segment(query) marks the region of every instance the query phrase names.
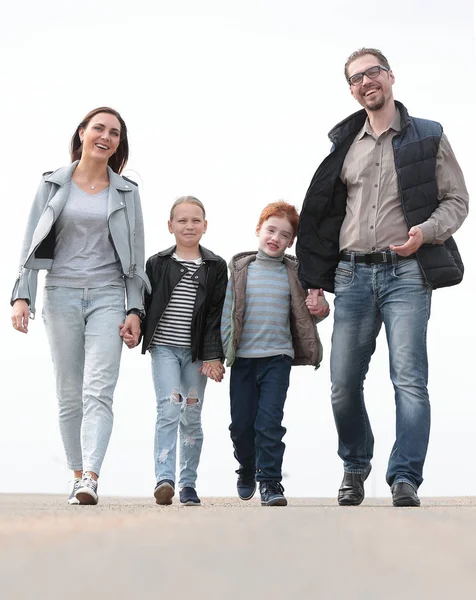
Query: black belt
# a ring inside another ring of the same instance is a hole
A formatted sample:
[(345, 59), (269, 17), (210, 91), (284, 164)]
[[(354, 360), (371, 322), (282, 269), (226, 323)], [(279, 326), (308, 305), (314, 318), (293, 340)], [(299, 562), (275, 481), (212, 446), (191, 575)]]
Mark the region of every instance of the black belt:
[(393, 253), (389, 250), (383, 251), (364, 254), (352, 252), (341, 252), (339, 260), (351, 262), (353, 256), (355, 263), (376, 264), (392, 263), (393, 256), (399, 261), (416, 258), (414, 254), (406, 257)]

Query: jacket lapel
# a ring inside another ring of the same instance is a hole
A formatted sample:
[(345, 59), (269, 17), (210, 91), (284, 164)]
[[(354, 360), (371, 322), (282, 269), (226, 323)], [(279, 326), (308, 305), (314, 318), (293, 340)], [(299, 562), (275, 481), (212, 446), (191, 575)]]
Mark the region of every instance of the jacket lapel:
[(108, 201), (108, 217), (115, 211), (125, 208), (125, 204), (127, 200), (127, 195), (125, 192), (132, 192), (132, 184), (127, 183), (122, 177), (117, 174), (108, 166), (108, 173), (110, 183)]
[(68, 198), (71, 186), (71, 182), (68, 182), (63, 185), (60, 188), (57, 192), (51, 199), (49, 203), (49, 207), (53, 209), (54, 215), (54, 219), (56, 220), (63, 209)]
[[(69, 165), (61, 168), (49, 175), (45, 180), (53, 183), (60, 187), (59, 189), (51, 200), (49, 205), (54, 211), (56, 219), (64, 207), (70, 191), (72, 175), (79, 161), (75, 161)], [(120, 176), (107, 166), (110, 185), (108, 199), (108, 216), (117, 210), (125, 208), (126, 195), (121, 192), (128, 192), (132, 191), (132, 184), (128, 183)]]

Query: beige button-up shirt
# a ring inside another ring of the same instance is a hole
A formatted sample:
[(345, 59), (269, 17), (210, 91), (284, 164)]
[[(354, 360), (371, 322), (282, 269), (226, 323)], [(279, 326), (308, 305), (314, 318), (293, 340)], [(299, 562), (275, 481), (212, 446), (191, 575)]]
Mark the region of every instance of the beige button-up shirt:
[[(391, 245), (401, 245), (408, 241), (408, 228), (404, 216), (399, 192), (393, 152), (392, 139), (401, 129), (401, 118), (398, 109), (395, 116), (387, 130), (377, 137), (372, 130), (368, 118), (352, 144), (346, 156), (340, 176), (342, 181), (347, 187), (348, 196), (346, 213), (340, 233), (340, 249), (366, 253), (386, 249)], [(442, 243), (458, 229), (467, 215), (469, 198), (462, 173), (446, 136), (442, 134), (436, 160), (436, 178), (439, 205), (428, 220), (418, 225), (422, 230), (425, 243)]]

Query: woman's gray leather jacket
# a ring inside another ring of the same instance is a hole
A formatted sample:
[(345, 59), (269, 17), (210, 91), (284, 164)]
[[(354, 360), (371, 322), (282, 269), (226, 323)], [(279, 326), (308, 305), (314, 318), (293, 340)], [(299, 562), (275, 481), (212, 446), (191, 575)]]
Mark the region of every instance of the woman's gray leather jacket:
[[(39, 269), (51, 269), (54, 259), (55, 237), (55, 223), (69, 196), (72, 175), (78, 163), (77, 161), (70, 165), (44, 174), (35, 197), (28, 221), (22, 249), (19, 272), (12, 294), (11, 303), (18, 299), (24, 299), (29, 303), (30, 313), (34, 318), (38, 273)], [(136, 309), (143, 313), (144, 307), (144, 289), (150, 290), (150, 283), (144, 271), (144, 231), (140, 199), (137, 184), (119, 175), (108, 167), (109, 183), (109, 191), (107, 221), (111, 240), (120, 261), (125, 282), (127, 301), (127, 310)]]

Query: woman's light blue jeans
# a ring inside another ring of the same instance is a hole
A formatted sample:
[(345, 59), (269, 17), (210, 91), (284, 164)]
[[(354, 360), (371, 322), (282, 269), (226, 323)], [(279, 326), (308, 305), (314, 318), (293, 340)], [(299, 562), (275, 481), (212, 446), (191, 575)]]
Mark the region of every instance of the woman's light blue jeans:
[(57, 397), (59, 406), (59, 424), (66, 455), (68, 468), (74, 471), (90, 471), (99, 475), (111, 434), (113, 422), (112, 402), (114, 390), (118, 379), (122, 345), (119, 326), (125, 320), (124, 288), (120, 286), (107, 286), (99, 288), (71, 288), (55, 286), (46, 286), (44, 291), (43, 316), (55, 372)]
[(156, 482), (167, 479), (175, 482), (177, 434), (180, 430), (180, 468), (179, 487), (195, 487), (203, 440), (201, 421), (201, 414), (207, 377), (198, 372), (203, 361), (192, 362), (191, 349), (187, 348), (159, 345), (151, 348), (153, 382), (155, 387), (157, 406), (157, 415), (154, 451)]

